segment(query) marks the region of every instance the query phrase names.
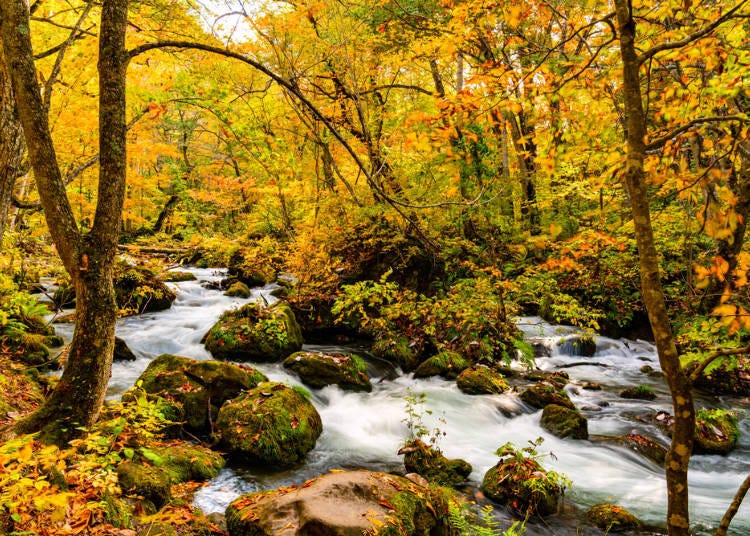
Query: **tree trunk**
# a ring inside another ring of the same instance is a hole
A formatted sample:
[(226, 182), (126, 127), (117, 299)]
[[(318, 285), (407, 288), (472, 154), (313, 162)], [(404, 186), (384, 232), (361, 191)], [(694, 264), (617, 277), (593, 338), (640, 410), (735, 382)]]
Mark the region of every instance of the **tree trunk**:
[(21, 126), (16, 112), (10, 77), (2, 50), (0, 46), (0, 246), (8, 223), (15, 181), (19, 174), (25, 149)]
[(10, 70), (17, 106), (48, 227), (57, 250), (76, 287), (77, 299), (76, 326), (67, 365), (54, 392), (36, 412), (15, 425), (15, 431), (22, 433), (45, 429), (47, 437), (60, 443), (80, 433), (80, 427), (88, 427), (97, 420), (111, 372), (116, 314), (112, 275), (120, 227), (125, 188), (126, 161), (125, 78), (127, 59), (125, 48), (125, 31), (127, 23), (127, 0), (104, 0), (100, 24), (99, 63), (100, 109), (99, 113), (100, 149), (99, 195), (92, 229), (86, 237), (82, 236), (76, 224), (60, 172), (37, 79), (30, 38), (29, 15), (24, 0), (9, 0), (2, 3), (0, 34)]
[(615, 4), (620, 40), (627, 125), (627, 159), (624, 177), (630, 197), (635, 233), (639, 252), (642, 294), (653, 332), (660, 362), (671, 392), (675, 418), (671, 445), (666, 458), (666, 472), (668, 500), (667, 525), (669, 536), (689, 536), (688, 485), (688, 464), (692, 453), (695, 416), (691, 387), (689, 380), (681, 367), (661, 285), (658, 260), (651, 223), (644, 169), (646, 124), (640, 88), (639, 70), (640, 62), (635, 49), (635, 34), (636, 26), (628, 0), (616, 0)]
[(152, 233), (159, 233), (164, 229), (164, 225), (167, 220), (172, 213), (176, 204), (179, 200), (179, 197), (176, 195), (172, 195), (167, 201), (164, 206), (157, 219), (157, 220), (152, 229)]

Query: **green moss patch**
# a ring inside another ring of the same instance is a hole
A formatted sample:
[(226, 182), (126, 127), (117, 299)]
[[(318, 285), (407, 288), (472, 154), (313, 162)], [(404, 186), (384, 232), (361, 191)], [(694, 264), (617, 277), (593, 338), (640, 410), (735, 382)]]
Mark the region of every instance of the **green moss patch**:
[(373, 388), (366, 372), (366, 365), (360, 356), (352, 354), (327, 354), (311, 352), (297, 352), (288, 357), (284, 362), (284, 367), (289, 368), (299, 375), (300, 379), (306, 384), (315, 388), (321, 388), (327, 385), (336, 385), (345, 390), (370, 392)]
[(459, 389), (464, 393), (473, 395), (488, 394), (500, 394), (508, 390), (509, 386), (501, 373), (492, 368), (482, 365), (476, 365), (463, 371), (457, 378), (456, 382)]

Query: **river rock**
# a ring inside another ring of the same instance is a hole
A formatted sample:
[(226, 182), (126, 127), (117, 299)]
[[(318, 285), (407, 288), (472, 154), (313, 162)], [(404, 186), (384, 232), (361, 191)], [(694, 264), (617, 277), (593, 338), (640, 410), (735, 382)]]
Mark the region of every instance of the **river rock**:
[(163, 354), (153, 360), (139, 378), (142, 388), (148, 393), (169, 399), (181, 406), (184, 415), (185, 427), (196, 433), (206, 435), (211, 433), (211, 421), (216, 419), (220, 408), (224, 402), (237, 396), (243, 391), (252, 389), (267, 378), (261, 373), (250, 367), (212, 360), (202, 361), (169, 354)]
[(490, 499), (501, 504), (507, 504), (516, 512), (523, 516), (530, 515), (545, 516), (556, 512), (563, 490), (557, 480), (548, 477), (548, 473), (532, 458), (513, 455), (501, 459), (496, 465), (488, 470), (483, 479), (481, 490)]
[(644, 456), (660, 466), (664, 466), (667, 449), (655, 440), (646, 436), (638, 434), (629, 434), (616, 437), (614, 441)]
[(118, 337), (115, 337), (115, 342), (113, 358), (113, 362), (131, 361), (135, 361), (136, 357), (135, 355), (124, 340)]
[(597, 350), (597, 345), (595, 340), (592, 336), (584, 335), (566, 339), (559, 344), (560, 352), (569, 355), (588, 357), (594, 356)]
[(520, 398), (528, 404), (536, 408), (544, 408), (546, 405), (553, 404), (571, 409), (575, 409), (574, 405), (565, 391), (553, 384), (548, 382), (538, 382), (534, 385), (529, 387), (521, 393)]
[(402, 477), (384, 473), (365, 471), (348, 471), (327, 474), (309, 481), (298, 487), (287, 487), (244, 495), (230, 504), (226, 511), (227, 528), (230, 536), (273, 536), (314, 535), (359, 536), (366, 534), (417, 536), (442, 533), (444, 516), (436, 513), (427, 490)]
[(606, 533), (615, 533), (636, 530), (640, 528), (642, 524), (635, 516), (623, 508), (614, 504), (604, 503), (593, 506), (587, 513), (587, 517), (593, 524)]
[(244, 283), (240, 281), (236, 281), (235, 283), (231, 284), (227, 290), (224, 294), (230, 297), (246, 298), (250, 298), (252, 294), (250, 288)]
[(315, 407), (298, 391), (280, 383), (265, 382), (222, 406), (217, 417), (216, 426), (221, 435), (221, 443), (231, 453), (236, 456), (241, 456), (253, 462), (270, 464), (277, 466), (288, 466), (301, 460), (314, 446), (322, 431), (322, 421)]
[(414, 373), (414, 378), (424, 378), (432, 376), (441, 376), (447, 379), (456, 379), (458, 375), (472, 364), (458, 352), (447, 350), (443, 350), (437, 354), (423, 361), (417, 368)]
[(237, 361), (278, 361), (301, 349), (302, 341), (301, 331), (289, 306), (283, 302), (278, 302), (266, 308), (256, 303), (249, 303), (238, 309), (225, 312), (204, 338), (206, 349), (216, 358)]
[(472, 466), (463, 459), (447, 459), (440, 450), (417, 439), (408, 441), (398, 453), (404, 455), (404, 463), (407, 473), (417, 473), (431, 482), (446, 486), (457, 486), (465, 482), (472, 471)]
[(572, 409), (555, 404), (547, 404), (543, 410), (541, 420), (541, 426), (548, 431), (557, 436), (563, 438), (569, 437), (573, 439), (588, 439), (587, 419), (576, 409)]
[(641, 385), (634, 387), (629, 387), (620, 392), (619, 397), (629, 399), (652, 400), (656, 399), (656, 395), (650, 387), (646, 385)]
[(330, 385), (336, 385), (345, 390), (370, 392), (373, 388), (366, 372), (366, 365), (362, 358), (353, 354), (329, 354), (310, 352), (296, 352), (283, 361), (284, 367), (291, 369), (298, 374), (303, 383), (315, 388), (320, 388)]
[(456, 382), (459, 389), (463, 392), (470, 395), (491, 394), (500, 394), (508, 390), (509, 387), (503, 375), (499, 372), (489, 367), (482, 365), (474, 365), (461, 373), (457, 378)]
[(552, 371), (552, 372), (540, 370), (533, 370), (525, 373), (523, 376), (524, 379), (536, 382), (546, 382), (552, 384), (561, 389), (567, 385), (570, 381), (569, 374), (564, 371)]
[(716, 454), (725, 455), (732, 451), (736, 446), (740, 436), (737, 417), (732, 412), (725, 410), (709, 410), (701, 409), (696, 412), (696, 423), (693, 453), (698, 454)]
[(171, 480), (167, 471), (160, 467), (126, 460), (119, 464), (116, 471), (119, 485), (124, 493), (138, 495), (151, 502), (158, 510), (171, 499)]
[(406, 372), (410, 372), (415, 370), (421, 362), (421, 357), (418, 346), (410, 342), (407, 337), (394, 335), (382, 337), (376, 340), (371, 349), (372, 353), (376, 356), (402, 368)]
[(169, 271), (162, 272), (159, 276), (160, 279), (165, 282), (178, 282), (193, 281), (197, 280), (196, 275), (191, 272), (184, 271), (168, 270)]

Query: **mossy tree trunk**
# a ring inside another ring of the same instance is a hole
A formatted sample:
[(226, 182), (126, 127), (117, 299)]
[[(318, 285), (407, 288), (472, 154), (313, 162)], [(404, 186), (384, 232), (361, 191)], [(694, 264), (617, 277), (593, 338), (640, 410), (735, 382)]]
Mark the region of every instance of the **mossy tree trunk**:
[(0, 35), (11, 76), (16, 103), (47, 224), (58, 253), (76, 288), (77, 296), (76, 325), (69, 358), (61, 379), (55, 390), (39, 410), (15, 425), (15, 431), (20, 433), (49, 429), (59, 442), (76, 435), (79, 427), (87, 427), (97, 420), (111, 372), (116, 312), (112, 275), (120, 227), (125, 188), (126, 162), (125, 77), (128, 58), (125, 49), (128, 0), (104, 0), (102, 7), (98, 64), (100, 100), (99, 104), (100, 160), (98, 196), (94, 222), (90, 232), (82, 234), (76, 224), (61, 175), (36, 74), (30, 37), (29, 14), (24, 0), (9, 0), (0, 4)]
[(19, 174), (25, 149), (21, 127), (16, 111), (10, 77), (10, 75), (0, 46), (0, 244), (1, 244), (7, 224), (16, 179)]
[(636, 25), (632, 11), (632, 4), (627, 0), (616, 0), (615, 3), (620, 42), (627, 127), (627, 159), (624, 178), (628, 190), (635, 232), (639, 253), (642, 295), (654, 336), (660, 363), (671, 392), (675, 418), (671, 445), (666, 458), (666, 473), (668, 497), (667, 528), (670, 536), (689, 536), (688, 485), (688, 466), (692, 451), (695, 422), (695, 413), (690, 381), (681, 366), (661, 284), (658, 259), (651, 222), (644, 168), (646, 123), (640, 86), (639, 69), (641, 63), (635, 48)]

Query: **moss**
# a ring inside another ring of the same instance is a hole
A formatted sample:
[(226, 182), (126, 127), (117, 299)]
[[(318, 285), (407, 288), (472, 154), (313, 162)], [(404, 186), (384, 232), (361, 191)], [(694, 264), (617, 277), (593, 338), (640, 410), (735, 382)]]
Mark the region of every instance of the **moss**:
[(240, 281), (237, 281), (230, 286), (224, 294), (231, 297), (245, 298), (249, 298), (252, 294), (250, 288), (245, 284)]
[(544, 408), (542, 413), (541, 422), (542, 427), (558, 437), (564, 438), (569, 437), (575, 439), (588, 439), (587, 419), (576, 409), (572, 409), (554, 404), (548, 404)]
[(116, 268), (114, 283), (117, 303), (120, 310), (134, 314), (164, 310), (170, 308), (172, 303), (176, 298), (176, 294), (162, 281), (157, 278), (150, 270), (143, 268), (120, 263)]
[(420, 363), (420, 356), (415, 347), (411, 345), (408, 338), (401, 336), (395, 336), (391, 337), (384, 337), (376, 340), (371, 349), (373, 354), (400, 367), (406, 372), (414, 371)]
[(638, 434), (629, 434), (616, 438), (616, 442), (642, 455), (651, 460), (658, 465), (664, 466), (667, 451), (664, 447), (654, 440), (645, 436)]
[(472, 466), (463, 459), (448, 459), (438, 450), (418, 439), (408, 442), (401, 451), (405, 452), (404, 463), (407, 472), (417, 473), (431, 482), (445, 486), (456, 486), (465, 482), (472, 470)]
[(550, 383), (544, 382), (538, 382), (534, 385), (529, 387), (519, 396), (523, 401), (532, 406), (540, 409), (550, 404), (554, 404), (572, 409), (576, 409), (565, 391)]
[(620, 392), (620, 397), (628, 399), (655, 400), (656, 395), (650, 387), (646, 385), (639, 385), (639, 386), (627, 388)]
[(192, 272), (180, 271), (167, 271), (160, 274), (160, 279), (165, 282), (178, 282), (193, 281), (198, 278)]
[(285, 302), (278, 302), (270, 307), (262, 307), (255, 303), (247, 304), (239, 309), (226, 312), (205, 336), (205, 347), (215, 358), (243, 361), (253, 360), (264, 361), (277, 361), (300, 349), (302, 345), (302, 335), (293, 313)]
[(44, 337), (43, 342), (45, 346), (52, 348), (57, 348), (62, 347), (65, 343), (63, 337), (56, 335), (49, 335)]
[(169, 473), (162, 468), (144, 465), (130, 461), (123, 461), (117, 468), (118, 481), (124, 493), (139, 495), (152, 502), (159, 508), (165, 505), (171, 499), (171, 479)]
[(284, 366), (296, 372), (304, 383), (318, 389), (327, 385), (336, 385), (345, 390), (370, 392), (373, 388), (366, 373), (366, 364), (359, 356), (343, 354), (326, 354), (310, 352), (297, 352), (288, 357), (284, 362)]
[(447, 350), (443, 350), (437, 354), (423, 361), (417, 368), (414, 374), (414, 378), (420, 378), (439, 375), (447, 379), (453, 379), (457, 378), (459, 374), (469, 367), (471, 363), (457, 352)]
[(558, 503), (562, 494), (562, 489), (555, 478), (550, 478), (548, 474), (534, 459), (516, 456), (500, 460), (497, 465), (488, 470), (481, 485), (481, 489), (488, 498), (501, 504), (507, 504), (515, 511), (525, 516), (526, 514), (544, 516), (556, 512)]
[(191, 481), (203, 482), (211, 479), (218, 475), (225, 462), (220, 454), (204, 447), (183, 442), (176, 442), (166, 447), (150, 449), (163, 460), (162, 468), (169, 474), (172, 483), (179, 483)]
[(737, 416), (733, 412), (719, 409), (709, 410), (701, 409), (696, 412), (696, 421), (694, 453), (699, 454), (727, 454), (736, 447), (740, 435)]
[(557, 371), (551, 372), (539, 370), (534, 370), (523, 374), (525, 379), (536, 382), (545, 382), (553, 385), (559, 389), (564, 388), (569, 382), (569, 374), (564, 371)]
[(99, 504), (103, 511), (105, 520), (112, 525), (119, 528), (130, 528), (133, 514), (132, 509), (128, 502), (119, 497), (115, 497), (107, 492)]
[(632, 514), (623, 508), (614, 504), (604, 503), (593, 506), (587, 513), (587, 517), (593, 524), (606, 533), (615, 533), (640, 529), (641, 522)]
[(429, 536), (437, 525), (436, 517), (427, 506), (429, 498), (412, 490), (406, 490), (398, 493), (391, 498), (389, 502), (393, 507), (393, 511), (389, 516), (389, 522), (377, 534), (384, 536), (401, 536), (405, 534), (412, 536)]
[(217, 428), (221, 434), (221, 442), (232, 454), (246, 456), (252, 461), (281, 466), (288, 466), (301, 460), (309, 450), (313, 448), (322, 430), (322, 422), (316, 409), (311, 403), (296, 391), (283, 384), (267, 382), (263, 383), (236, 399), (223, 405), (219, 413), (216, 423)]
[(486, 394), (500, 394), (508, 390), (509, 387), (502, 374), (489, 367), (481, 365), (476, 365), (463, 371), (458, 377), (456, 381), (458, 388), (464, 393), (473, 395)]

